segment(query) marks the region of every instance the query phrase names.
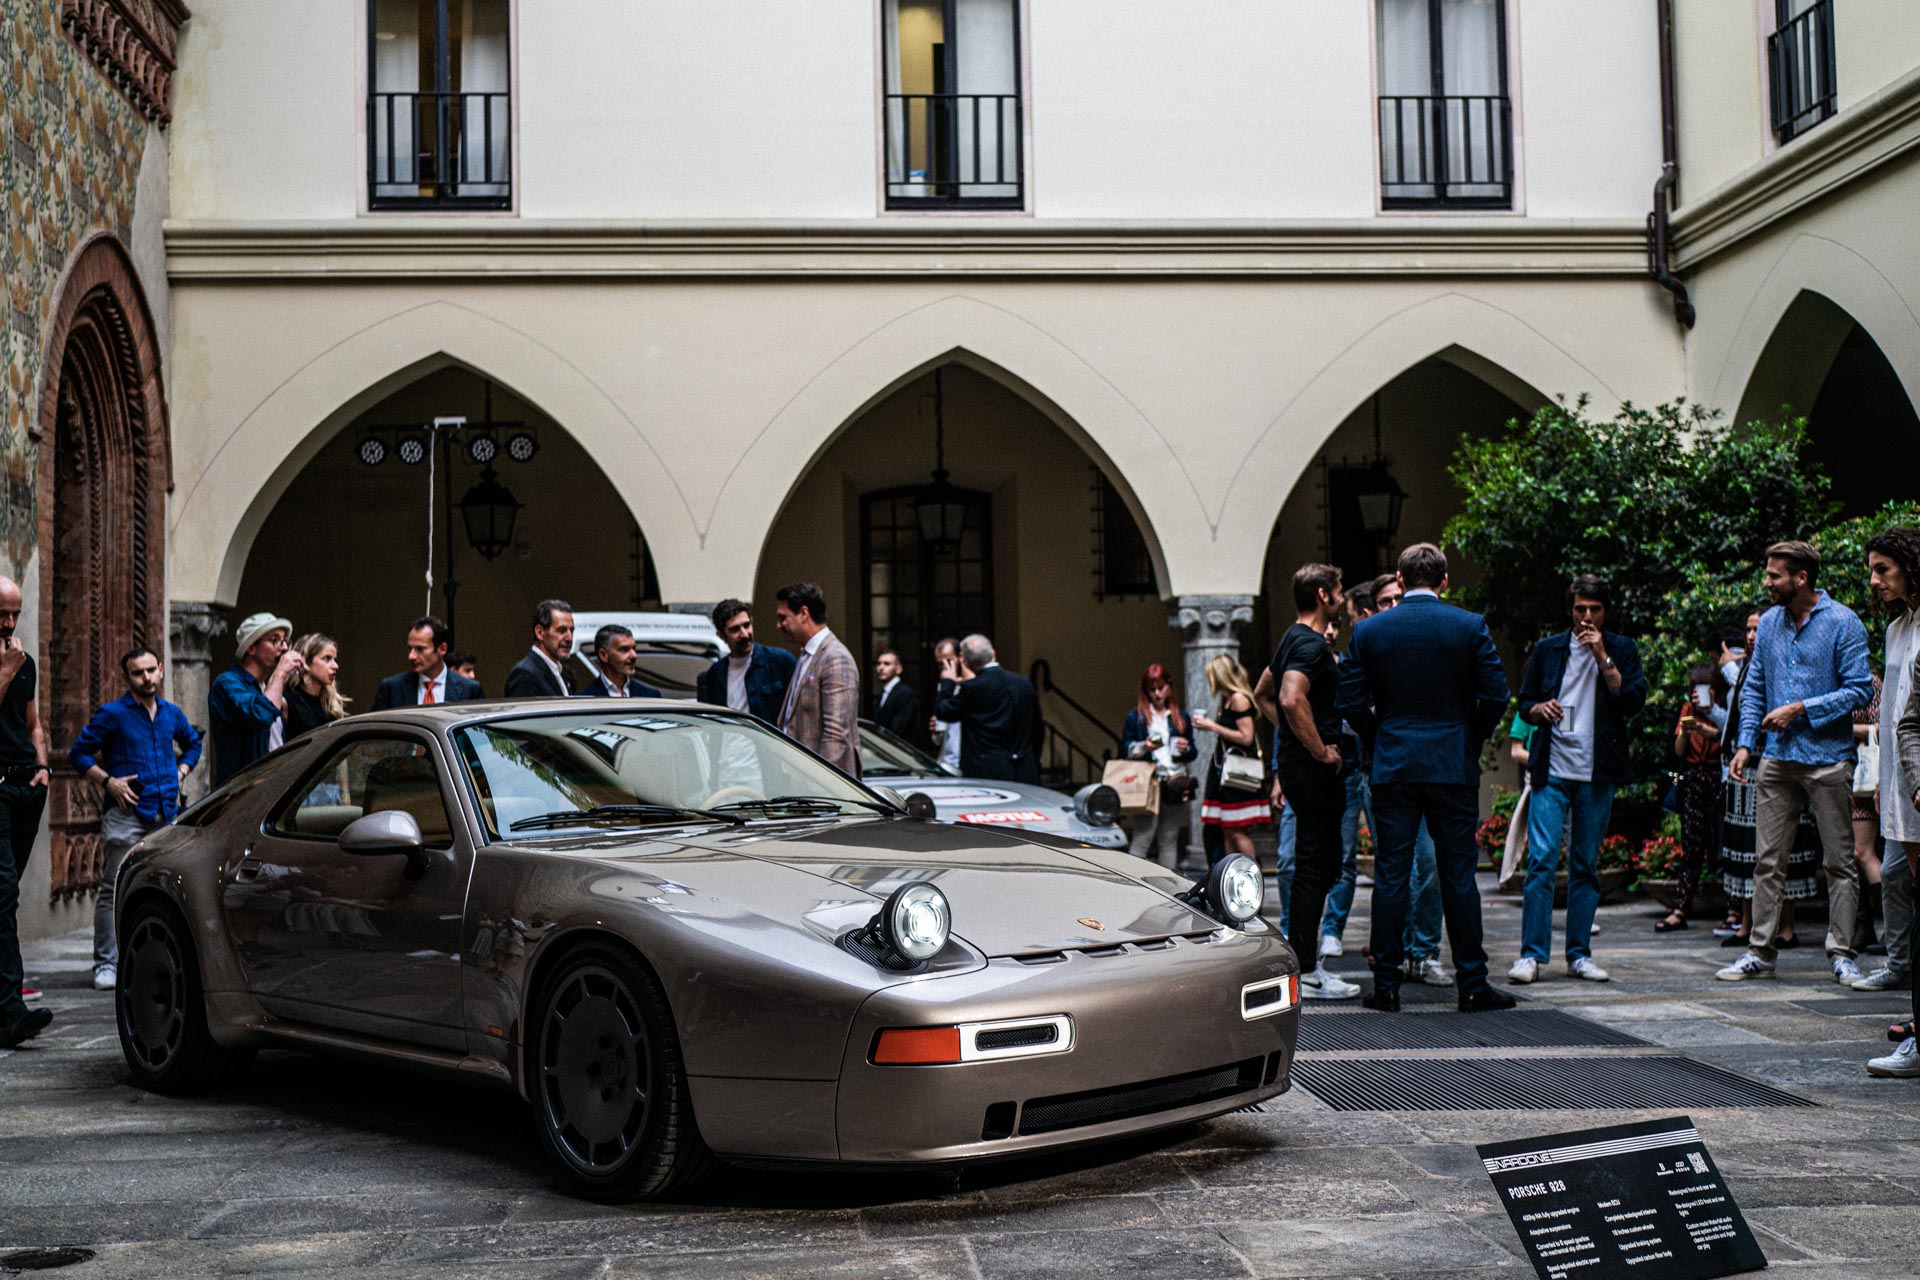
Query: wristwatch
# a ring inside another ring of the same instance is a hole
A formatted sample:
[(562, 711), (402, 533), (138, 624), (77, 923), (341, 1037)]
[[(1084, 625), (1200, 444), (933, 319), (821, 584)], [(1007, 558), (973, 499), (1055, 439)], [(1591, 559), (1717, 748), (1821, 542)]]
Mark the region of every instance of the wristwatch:
[(1603, 658), (1600, 664), (1601, 668), (1605, 670), (1614, 670), (1617, 666), (1617, 662), (1610, 656)]

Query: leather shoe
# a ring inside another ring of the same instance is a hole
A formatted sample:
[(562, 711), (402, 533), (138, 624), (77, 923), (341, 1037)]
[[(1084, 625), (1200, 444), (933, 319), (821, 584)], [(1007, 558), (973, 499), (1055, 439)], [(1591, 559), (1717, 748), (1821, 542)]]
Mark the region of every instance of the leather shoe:
[(15, 1021), (0, 1025), (0, 1048), (12, 1048), (37, 1035), (54, 1020), (52, 1012), (45, 1009), (31, 1010)]
[(1458, 1009), (1463, 1012), (1475, 1012), (1492, 1011), (1515, 1008), (1517, 1003), (1513, 997), (1490, 987), (1484, 987), (1461, 995), (1458, 1001)]
[(1376, 989), (1362, 998), (1361, 1003), (1364, 1007), (1383, 1012), (1400, 1012), (1402, 1007), (1398, 990), (1382, 990)]

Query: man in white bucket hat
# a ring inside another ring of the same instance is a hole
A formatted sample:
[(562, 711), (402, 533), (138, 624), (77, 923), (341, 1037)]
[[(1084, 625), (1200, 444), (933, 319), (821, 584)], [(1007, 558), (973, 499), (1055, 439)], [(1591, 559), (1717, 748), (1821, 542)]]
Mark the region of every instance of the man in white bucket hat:
[(237, 644), (238, 664), (215, 679), (209, 696), (210, 733), (213, 743), (212, 781), (216, 786), (280, 745), (283, 740), (286, 683), (298, 674), (303, 664), (299, 654), (289, 648), (291, 621), (268, 611), (249, 615), (238, 627)]

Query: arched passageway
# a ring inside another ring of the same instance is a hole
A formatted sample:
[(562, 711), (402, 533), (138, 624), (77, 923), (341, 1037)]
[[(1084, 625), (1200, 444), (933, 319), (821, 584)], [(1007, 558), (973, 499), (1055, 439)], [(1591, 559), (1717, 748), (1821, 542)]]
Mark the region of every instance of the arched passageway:
[[(410, 621), (428, 611), (450, 619), (455, 629), (453, 648), (475, 654), (483, 688), (498, 697), (508, 670), (530, 645), (532, 608), (541, 598), (563, 597), (581, 611), (659, 607), (651, 558), (630, 509), (593, 456), (559, 423), (512, 389), (460, 364), (429, 371), (374, 403), (319, 446), (267, 513), (246, 555), (234, 615), (270, 610), (292, 620), (296, 634), (323, 631), (340, 644), (342, 690), (355, 710), (369, 708), (380, 678), (406, 669), (405, 635)], [(428, 423), (447, 416), (497, 424), (492, 468), (519, 504), (510, 539), (492, 560), (477, 551), (460, 513), (447, 510), (480, 482), (487, 467), (458, 447), (411, 464), (402, 460), (403, 439), (429, 440)], [(524, 430), (538, 448), (525, 462), (509, 457), (506, 441)], [(388, 449), (378, 466), (365, 463), (359, 446), (371, 436)], [(215, 652), (217, 668), (233, 660), (229, 645)], [(430, 520), (433, 587), (428, 586)]]
[(96, 707), (125, 692), (118, 659), (135, 645), (165, 650), (166, 592), (163, 532), (170, 454), (160, 360), (147, 304), (123, 247), (104, 236), (85, 245), (72, 264), (49, 334), (40, 418), (39, 483), (41, 498), (40, 634), (44, 646), (41, 702), (54, 765), (48, 804), (51, 894), (55, 900), (97, 889), (103, 865), (97, 787), (74, 774), (65, 753)]
[[(975, 358), (951, 358), (919, 370), (845, 424), (791, 490), (762, 549), (754, 589), (762, 640), (772, 636), (773, 594), (786, 583), (810, 579), (824, 586), (831, 624), (868, 671), (881, 648), (898, 649), (924, 705), (930, 708), (937, 677), (931, 650), (940, 637), (980, 630), (993, 636), (1004, 664), (1024, 672), (1044, 661), (1055, 690), (1042, 693), (1050, 725), (1060, 733), (1046, 762), (1059, 780), (1084, 778), (1113, 743), (1145, 663), (1157, 660), (1179, 670), (1179, 644), (1162, 597), (1159, 550), (1112, 463), (1089, 453), (997, 367)], [(930, 543), (922, 536), (919, 511), (936, 467), (936, 425), (944, 428), (944, 461), (963, 522), (957, 539)], [(863, 693), (863, 709), (870, 709), (874, 689)]]

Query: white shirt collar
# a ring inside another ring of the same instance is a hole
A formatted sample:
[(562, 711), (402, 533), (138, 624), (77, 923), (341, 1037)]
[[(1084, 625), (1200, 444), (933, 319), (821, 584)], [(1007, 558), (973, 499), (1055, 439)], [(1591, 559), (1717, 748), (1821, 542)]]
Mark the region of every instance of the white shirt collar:
[(901, 681), (901, 677), (896, 676), (885, 682), (881, 688), (880, 693), (880, 700), (884, 701), (887, 696)]
[(1403, 592), (1402, 601), (1418, 596), (1424, 596), (1438, 599), (1437, 590), (1425, 587), (1418, 587)]
[(603, 687), (611, 691), (608, 696), (621, 697), (629, 696), (624, 685), (616, 685), (603, 670), (599, 677)]
[(736, 656), (729, 651), (728, 660), (731, 669), (742, 670), (750, 665), (754, 656), (754, 651), (750, 649), (745, 656)]
[(565, 682), (561, 666), (547, 654), (545, 650), (536, 645), (531, 648), (531, 652), (542, 662), (546, 665), (556, 678), (564, 684)]
[(992, 669), (1001, 665), (997, 660), (988, 662), (982, 669), (983, 670)]
[(445, 688), (450, 667), (443, 664), (439, 674), (434, 677), (420, 676), (420, 686), (417, 692), (417, 696), (422, 697), (427, 686), (432, 686), (436, 704), (445, 701)]
[(821, 646), (830, 638), (832, 632), (827, 628), (822, 626), (806, 643), (803, 651), (808, 657), (816, 654)]

